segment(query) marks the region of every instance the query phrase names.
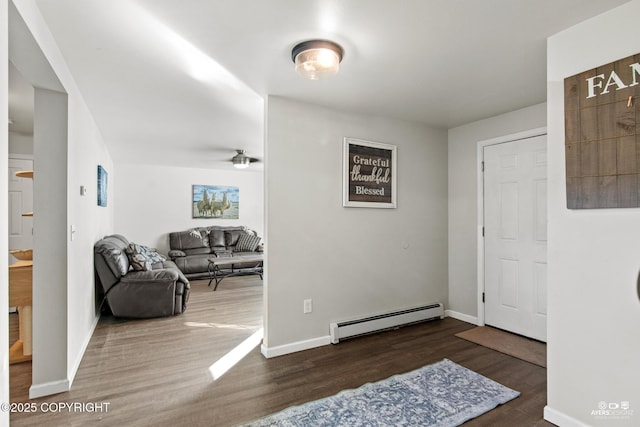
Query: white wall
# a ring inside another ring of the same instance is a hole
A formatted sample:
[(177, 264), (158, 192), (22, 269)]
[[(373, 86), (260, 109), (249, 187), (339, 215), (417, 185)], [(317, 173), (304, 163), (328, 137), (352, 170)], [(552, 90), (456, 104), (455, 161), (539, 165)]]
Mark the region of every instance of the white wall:
[[(7, 343), (9, 342), (8, 327), (8, 258), (0, 255), (0, 343), (4, 343), (0, 347), (0, 403), (6, 403), (10, 401), (9, 390), (9, 351)], [(9, 65), (8, 56), (8, 0), (0, 0), (0, 117), (8, 117), (8, 69)], [(4, 171), (8, 171), (8, 123), (0, 119), (0, 198), (8, 201), (8, 175)], [(8, 209), (0, 209), (0, 253), (5, 254), (8, 250)], [(0, 411), (0, 425), (9, 425), (9, 411)]]
[[(564, 137), (564, 78), (640, 52), (640, 39), (637, 26), (640, 13), (640, 1), (635, 0), (555, 35), (548, 40), (548, 82), (549, 212), (548, 329), (548, 403), (544, 417), (558, 425), (640, 426), (640, 303), (637, 291), (637, 279), (640, 268), (640, 209), (567, 210), (566, 203)], [(595, 415), (591, 412), (599, 409), (599, 402), (618, 403), (628, 401), (635, 414), (626, 419)]]
[(448, 133), (448, 198), (449, 220), (449, 245), (448, 252), (449, 290), (448, 309), (458, 314), (462, 314), (462, 318), (474, 318), (478, 317), (477, 308), (478, 283), (477, 276), (477, 244), (478, 232), (477, 209), (478, 163), (477, 152), (478, 142), (486, 140), (546, 126), (546, 102), (515, 111), (450, 129)]
[[(99, 317), (94, 303), (95, 298), (93, 244), (105, 235), (111, 234), (114, 228), (115, 205), (109, 202), (107, 207), (97, 206), (97, 166), (101, 165), (110, 172), (114, 170), (113, 162), (90, 112), (75, 90), (69, 90), (69, 117), (67, 189), (67, 221), (65, 234), (69, 243), (67, 249), (67, 266), (69, 279), (67, 285), (67, 315), (68, 347), (67, 376), (72, 380), (75, 375)], [(110, 174), (108, 186), (108, 201), (114, 201), (116, 174)], [(70, 230), (72, 224), (75, 229), (74, 240), (70, 241)], [(86, 186), (87, 192), (85, 196), (80, 195), (80, 186)]]
[[(337, 111), (269, 96), (267, 112), (266, 213), (267, 251), (266, 274), (266, 325), (263, 352), (276, 355), (284, 345), (284, 351), (328, 343), (329, 325), (331, 321), (446, 300), (447, 296), (447, 160), (446, 131), (433, 129), (419, 124)], [(342, 208), (342, 153), (344, 136), (397, 145), (398, 161), (398, 192), (397, 209)], [(313, 313), (303, 315), (303, 299), (313, 299)]]
[(16, 154), (33, 155), (33, 135), (24, 135), (17, 133), (13, 132), (9, 132), (9, 153)]
[[(264, 236), (264, 187), (262, 171), (249, 169), (241, 171), (187, 168), (166, 166), (120, 164), (115, 168), (118, 179), (118, 191), (115, 196), (116, 215), (115, 220), (115, 232), (123, 235), (131, 241), (156, 248), (165, 255), (169, 249), (169, 233), (200, 226), (219, 225), (228, 226), (243, 225), (256, 231), (260, 236)], [(192, 218), (192, 188), (193, 184), (231, 186), (239, 187), (239, 219), (210, 219)]]
[[(93, 260), (93, 244), (99, 237), (113, 231), (113, 207), (99, 208), (96, 203), (97, 164), (101, 164), (112, 171), (113, 163), (95, 123), (34, 1), (30, 0), (17, 0), (11, 14), (12, 45), (10, 51), (12, 62), (24, 77), (43, 95), (39, 106), (49, 110), (45, 119), (39, 122), (37, 104), (34, 128), (34, 289), (33, 323), (34, 347), (31, 398), (68, 390), (98, 319), (95, 307)], [(56, 133), (56, 144), (51, 147), (38, 143), (38, 137), (43, 141), (50, 125)], [(90, 191), (86, 197), (80, 196), (79, 185), (86, 185)], [(71, 224), (76, 226), (75, 240), (71, 241), (69, 230)], [(65, 103), (66, 111), (57, 111)]]

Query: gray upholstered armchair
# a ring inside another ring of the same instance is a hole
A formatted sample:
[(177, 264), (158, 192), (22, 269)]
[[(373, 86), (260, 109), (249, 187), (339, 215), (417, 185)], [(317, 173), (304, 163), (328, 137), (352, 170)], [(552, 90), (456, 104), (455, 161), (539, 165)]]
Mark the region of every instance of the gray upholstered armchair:
[(168, 316), (182, 313), (186, 309), (190, 288), (189, 282), (172, 261), (160, 261), (148, 265), (149, 270), (136, 271), (131, 267), (130, 258), (126, 252), (131, 243), (124, 237), (120, 235), (110, 235), (97, 242), (94, 247), (94, 256), (97, 279), (102, 287), (105, 297), (114, 316), (119, 317), (144, 318)]

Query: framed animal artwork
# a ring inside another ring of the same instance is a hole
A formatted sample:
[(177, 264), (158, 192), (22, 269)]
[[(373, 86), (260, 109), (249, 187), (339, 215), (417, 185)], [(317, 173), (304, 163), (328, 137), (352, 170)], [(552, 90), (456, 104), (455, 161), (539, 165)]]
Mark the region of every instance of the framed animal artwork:
[(239, 219), (239, 188), (235, 187), (211, 185), (192, 185), (192, 218)]

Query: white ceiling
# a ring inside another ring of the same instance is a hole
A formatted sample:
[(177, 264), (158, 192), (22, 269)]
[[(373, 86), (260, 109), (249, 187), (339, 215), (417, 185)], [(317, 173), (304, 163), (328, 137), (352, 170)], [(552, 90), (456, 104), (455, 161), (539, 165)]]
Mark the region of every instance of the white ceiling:
[[(327, 1), (307, 0), (36, 0), (116, 161), (212, 167), (226, 166), (238, 147), (254, 157), (263, 158), (263, 101), (267, 95), (281, 96), (342, 110), (416, 121), (442, 128), (449, 128), (546, 101), (546, 37), (628, 1), (622, 0), (338, 0)], [(328, 38), (344, 46), (345, 52), (339, 75), (327, 81), (307, 81), (295, 74), (290, 54), (295, 43), (312, 38)]]

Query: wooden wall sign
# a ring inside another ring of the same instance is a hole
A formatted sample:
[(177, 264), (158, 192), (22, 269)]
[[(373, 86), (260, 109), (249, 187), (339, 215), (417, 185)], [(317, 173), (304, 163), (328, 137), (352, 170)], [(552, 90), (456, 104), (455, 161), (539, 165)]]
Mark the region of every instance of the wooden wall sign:
[(640, 110), (637, 105), (640, 92), (640, 53), (565, 79), (564, 84), (565, 110), (565, 142), (566, 166), (567, 208), (572, 209), (625, 208), (640, 206), (640, 138), (636, 124), (640, 119)]
[(348, 138), (344, 138), (343, 155), (343, 206), (352, 207), (396, 208), (396, 146), (385, 144)]

